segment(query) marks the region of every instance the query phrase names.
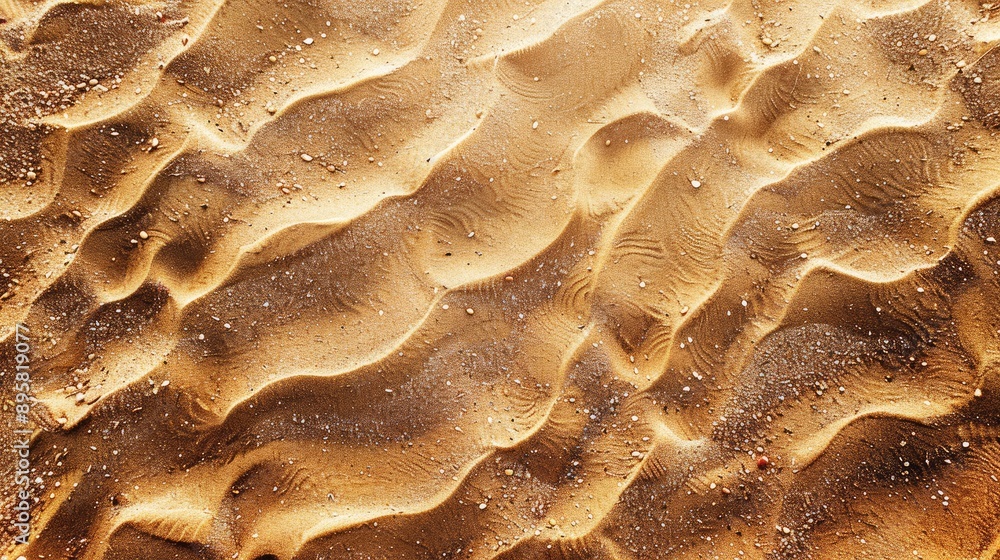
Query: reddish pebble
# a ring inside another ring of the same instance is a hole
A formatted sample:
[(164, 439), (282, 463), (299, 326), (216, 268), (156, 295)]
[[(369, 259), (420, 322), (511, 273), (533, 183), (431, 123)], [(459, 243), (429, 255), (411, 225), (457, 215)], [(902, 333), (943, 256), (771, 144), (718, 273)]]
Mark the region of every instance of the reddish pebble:
[(759, 469), (763, 470), (768, 467), (770, 462), (768, 457), (766, 455), (762, 455), (757, 461), (757, 465)]

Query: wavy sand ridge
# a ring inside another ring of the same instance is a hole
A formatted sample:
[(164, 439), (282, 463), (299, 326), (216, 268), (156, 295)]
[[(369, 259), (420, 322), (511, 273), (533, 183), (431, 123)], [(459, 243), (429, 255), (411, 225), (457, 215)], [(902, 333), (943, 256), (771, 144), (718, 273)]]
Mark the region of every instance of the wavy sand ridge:
[(1000, 130), (1000, 27), (997, 7), (979, 2), (776, 2), (532, 1), (80, 2), (0, 2), (0, 307), (4, 385), (12, 387), (15, 321), (31, 327), (34, 406), (32, 542), (13, 547), (14, 475), (3, 477), (7, 553), (32, 558), (302, 558), (994, 558), (1000, 543)]

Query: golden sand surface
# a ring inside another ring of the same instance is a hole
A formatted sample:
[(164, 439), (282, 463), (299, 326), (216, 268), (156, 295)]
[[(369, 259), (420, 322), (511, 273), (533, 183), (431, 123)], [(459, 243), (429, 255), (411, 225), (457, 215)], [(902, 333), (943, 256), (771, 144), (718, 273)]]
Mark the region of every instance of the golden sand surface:
[[(1000, 549), (1000, 26), (1000, 5), (973, 0), (147, 0), (0, 0), (0, 365), (3, 401), (0, 517), (5, 558), (50, 559), (715, 559), (992, 559)], [(27, 545), (16, 541), (22, 501), (31, 520)]]

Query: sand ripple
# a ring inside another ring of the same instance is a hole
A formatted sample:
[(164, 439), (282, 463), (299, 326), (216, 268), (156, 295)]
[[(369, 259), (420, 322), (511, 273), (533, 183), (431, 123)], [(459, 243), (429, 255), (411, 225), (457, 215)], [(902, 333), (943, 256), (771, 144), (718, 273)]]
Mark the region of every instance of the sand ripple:
[[(0, 0), (0, 354), (5, 388), (13, 386), (14, 323), (28, 324), (33, 334), (32, 542), (13, 547), (14, 461), (4, 463), (3, 515), (7, 553), (35, 558), (252, 558), (994, 558), (1000, 547), (1000, 87), (1000, 6), (969, 1), (877, 2), (863, 0), (708, 3), (637, 1), (318, 1), (84, 2)], [(13, 396), (6, 396), (4, 446), (13, 444)]]

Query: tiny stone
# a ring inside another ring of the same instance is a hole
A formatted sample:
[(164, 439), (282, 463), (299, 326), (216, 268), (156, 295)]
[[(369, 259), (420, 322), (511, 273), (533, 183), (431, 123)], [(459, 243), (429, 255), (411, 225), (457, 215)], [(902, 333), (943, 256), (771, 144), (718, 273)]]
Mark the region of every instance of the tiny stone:
[(140, 238), (144, 240), (149, 238), (149, 234), (145, 231), (140, 231), (139, 236)]
[(300, 155), (303, 161), (310, 162), (314, 159), (313, 158), (311, 155), (304, 153)]
[(697, 188), (701, 188), (699, 187), (703, 184), (698, 180), (691, 180), (691, 183), (692, 187)]
[(474, 309), (470, 308), (467, 308), (466, 310), (467, 314), (472, 315), (474, 314)]

